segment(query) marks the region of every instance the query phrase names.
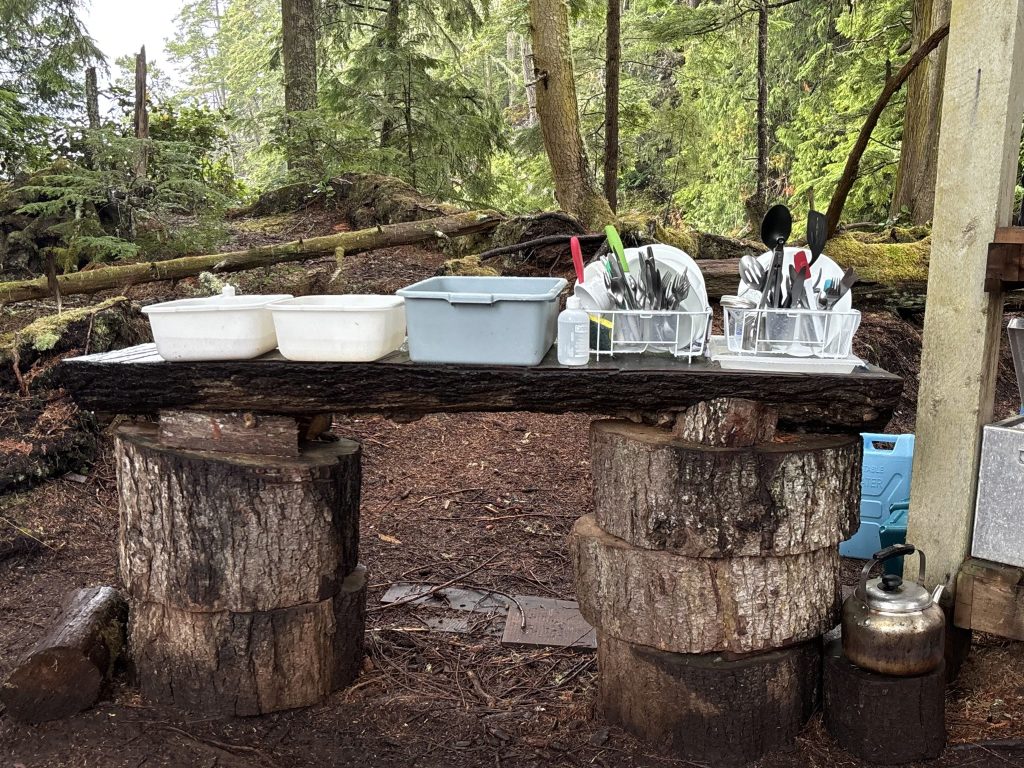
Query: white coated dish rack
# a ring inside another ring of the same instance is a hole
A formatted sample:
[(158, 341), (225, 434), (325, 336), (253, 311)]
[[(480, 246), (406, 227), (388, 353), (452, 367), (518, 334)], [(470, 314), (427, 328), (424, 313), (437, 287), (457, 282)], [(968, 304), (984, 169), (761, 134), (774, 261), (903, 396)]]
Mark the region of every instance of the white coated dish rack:
[(639, 310), (585, 310), (590, 318), (590, 352), (597, 359), (622, 354), (662, 353), (691, 362), (694, 358), (705, 356), (711, 329), (712, 309), (707, 307), (702, 311)]
[(853, 338), (861, 322), (861, 313), (856, 310), (821, 310), (723, 307), (725, 337), (729, 352), (735, 355), (745, 355), (770, 358), (789, 357), (805, 358), (846, 359), (851, 356)]

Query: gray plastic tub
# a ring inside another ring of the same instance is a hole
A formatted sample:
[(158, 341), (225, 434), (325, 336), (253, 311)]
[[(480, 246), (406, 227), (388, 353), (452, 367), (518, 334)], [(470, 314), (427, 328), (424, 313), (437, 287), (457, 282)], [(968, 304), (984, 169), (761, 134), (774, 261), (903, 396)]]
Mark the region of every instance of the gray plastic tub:
[(485, 277), (445, 276), (430, 278), (397, 291), (405, 299), (409, 353), (413, 362), (501, 365), (538, 365), (555, 340), (559, 295), (568, 282), (561, 278)]

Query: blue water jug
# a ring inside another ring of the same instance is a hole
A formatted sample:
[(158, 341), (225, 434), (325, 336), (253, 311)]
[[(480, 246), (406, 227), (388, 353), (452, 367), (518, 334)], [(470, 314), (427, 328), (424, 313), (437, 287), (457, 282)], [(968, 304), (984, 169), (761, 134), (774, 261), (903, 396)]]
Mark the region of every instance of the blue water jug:
[(868, 560), (881, 547), (879, 530), (893, 505), (909, 501), (912, 463), (915, 439), (914, 435), (891, 435), (866, 433), (862, 435), (864, 443), (862, 470), (860, 515), (860, 528), (852, 538), (840, 544), (840, 555)]

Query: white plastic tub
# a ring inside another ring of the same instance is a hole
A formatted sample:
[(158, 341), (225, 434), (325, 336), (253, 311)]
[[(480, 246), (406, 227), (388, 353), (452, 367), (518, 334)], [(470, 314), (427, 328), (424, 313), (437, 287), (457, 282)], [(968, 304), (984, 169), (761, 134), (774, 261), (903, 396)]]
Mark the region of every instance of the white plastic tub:
[(398, 349), (404, 341), (406, 328), (404, 303), (402, 297), (378, 295), (322, 295), (296, 298), (277, 302), (270, 307), (281, 354), (290, 360), (301, 361), (363, 362), (376, 360)]
[(291, 298), (291, 294), (236, 296), (226, 288), (223, 295), (206, 298), (177, 300), (146, 306), (142, 310), (149, 318), (157, 350), (164, 359), (170, 361), (233, 360), (254, 358), (272, 350), (278, 345), (272, 315), (266, 306), (279, 300)]

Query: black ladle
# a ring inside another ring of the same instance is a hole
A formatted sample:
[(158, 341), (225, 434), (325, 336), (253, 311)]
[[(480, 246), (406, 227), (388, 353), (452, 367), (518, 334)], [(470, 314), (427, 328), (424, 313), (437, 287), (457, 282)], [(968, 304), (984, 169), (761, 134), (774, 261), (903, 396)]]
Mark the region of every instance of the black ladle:
[(809, 262), (810, 267), (816, 262), (823, 251), (827, 240), (827, 219), (825, 215), (812, 209), (808, 214), (807, 231), (807, 236), (808, 246), (811, 252), (811, 258)]
[(766, 282), (760, 306), (766, 306), (777, 307), (781, 295), (782, 264), (785, 244), (792, 231), (792, 216), (790, 210), (784, 205), (779, 204), (771, 208), (764, 216), (761, 226), (761, 237), (764, 244), (773, 251), (773, 258)]

